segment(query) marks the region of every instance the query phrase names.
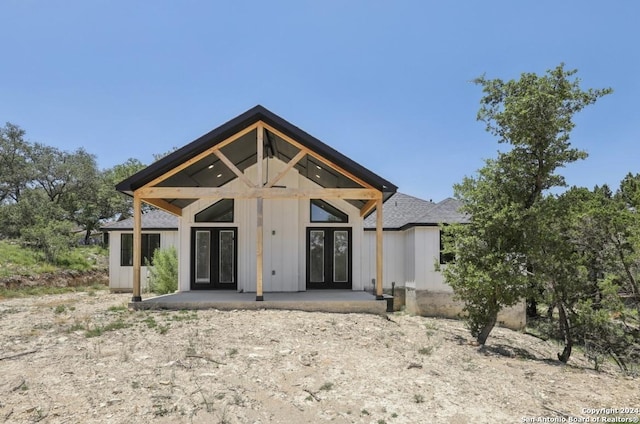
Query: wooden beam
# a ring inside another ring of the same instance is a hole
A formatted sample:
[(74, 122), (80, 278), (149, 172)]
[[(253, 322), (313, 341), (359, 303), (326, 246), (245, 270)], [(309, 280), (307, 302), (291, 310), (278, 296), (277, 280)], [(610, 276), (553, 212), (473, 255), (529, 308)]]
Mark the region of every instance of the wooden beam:
[(134, 196), (133, 203), (134, 209), (133, 242), (133, 291), (132, 302), (141, 302), (141, 237), (141, 199), (138, 193), (134, 191)]
[(263, 176), (264, 142), (264, 130), (263, 123), (259, 121), (257, 128), (256, 149), (257, 147), (257, 176), (256, 180), (255, 187), (263, 187)]
[(377, 199), (370, 199), (360, 210), (360, 216), (363, 217), (369, 213), (373, 208), (375, 208), (377, 201)]
[(253, 187), (251, 180), (241, 171), (219, 150), (214, 150), (213, 152), (232, 172), (242, 181), (249, 187)]
[(383, 209), (383, 202), (381, 197), (376, 203), (376, 299), (383, 299)]
[(364, 187), (370, 188), (374, 188), (374, 187), (341, 167), (311, 150), (285, 134), (265, 123), (263, 123), (264, 127), (270, 131), (299, 149), (305, 151), (306, 153), (322, 163), (345, 176)]
[(141, 201), (164, 210), (177, 216), (182, 216), (182, 209), (162, 199), (151, 199), (141, 198)]
[(170, 170), (146, 184), (142, 187), (151, 187), (156, 185), (204, 158), (216, 151), (221, 149), (232, 142), (257, 128), (258, 123), (255, 123), (233, 135), (218, 143), (214, 146), (210, 148)]
[(230, 198), (242, 199), (253, 198), (279, 198), (283, 199), (306, 198), (322, 198), (345, 199), (359, 200), (382, 199), (382, 193), (375, 189), (341, 188), (282, 188), (278, 187), (266, 188), (253, 188), (238, 190), (225, 187), (151, 187), (139, 189), (140, 196), (146, 199), (207, 199)]
[(287, 164), (285, 168), (279, 173), (270, 181), (268, 183), (265, 187), (267, 188), (271, 188), (287, 174), (303, 157), (307, 155), (307, 151), (300, 150), (297, 155), (292, 158)]

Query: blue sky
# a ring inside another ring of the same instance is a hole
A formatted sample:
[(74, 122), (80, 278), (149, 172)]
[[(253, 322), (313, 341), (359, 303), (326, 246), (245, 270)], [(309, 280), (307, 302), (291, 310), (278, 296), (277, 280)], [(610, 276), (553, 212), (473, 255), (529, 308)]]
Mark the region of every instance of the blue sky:
[(81, 147), (96, 155), (100, 168), (110, 167), (132, 157), (149, 164), (153, 154), (181, 146), (259, 103), (399, 186), (401, 192), (438, 201), (453, 194), (452, 185), (474, 172), (501, 147), (475, 118), (482, 92), (471, 80), (485, 73), (488, 78), (512, 79), (524, 72), (542, 73), (564, 61), (567, 69), (578, 68), (583, 88), (612, 87), (615, 92), (579, 113), (571, 140), (574, 146), (587, 150), (590, 158), (562, 170), (569, 184), (591, 187), (605, 182), (615, 187), (627, 172), (640, 172), (640, 47), (640, 3), (634, 0), (440, 1), (318, 0), (314, 1), (94, 0), (2, 0), (0, 4), (2, 52), (0, 71), (0, 125), (10, 121), (26, 130), (28, 139), (71, 151)]

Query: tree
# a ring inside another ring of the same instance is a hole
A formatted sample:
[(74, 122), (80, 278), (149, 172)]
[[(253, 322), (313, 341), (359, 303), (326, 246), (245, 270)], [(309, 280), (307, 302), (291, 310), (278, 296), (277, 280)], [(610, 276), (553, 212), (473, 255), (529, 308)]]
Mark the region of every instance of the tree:
[(539, 205), (536, 216), (539, 221), (537, 238), (540, 248), (532, 250), (529, 259), (536, 271), (535, 277), (541, 286), (544, 302), (550, 306), (548, 317), (551, 323), (557, 322), (557, 333), (564, 342), (564, 348), (557, 358), (565, 363), (569, 360), (574, 344), (581, 343), (592, 358), (605, 354), (612, 356), (622, 369), (634, 346), (638, 325), (638, 313), (624, 303), (620, 294), (626, 291), (633, 293), (635, 289), (628, 283), (639, 275), (637, 268), (633, 268), (634, 261), (630, 260), (638, 246), (629, 239), (629, 235), (637, 229), (637, 224), (628, 220), (628, 210), (620, 207), (620, 202), (606, 185), (590, 191), (584, 188), (573, 188), (558, 196), (546, 196)]
[(30, 154), (31, 144), (24, 140), (25, 131), (15, 125), (10, 123), (6, 123), (4, 128), (0, 128), (0, 204), (8, 202), (17, 202), (31, 179), (31, 169)]
[(453, 288), (457, 297), (465, 302), (465, 308), (472, 333), (480, 344), (484, 344), (496, 322), (498, 312), (538, 289), (530, 257), (540, 246), (535, 212), (546, 190), (565, 185), (564, 177), (556, 173), (558, 169), (587, 156), (585, 152), (571, 147), (569, 136), (574, 126), (573, 115), (603, 96), (610, 93), (612, 89), (580, 89), (580, 80), (574, 77), (576, 70), (566, 71), (563, 64), (541, 76), (531, 73), (523, 73), (519, 80), (487, 79), (483, 76), (473, 81), (483, 87), (484, 94), (478, 114), (478, 120), (485, 122), (487, 131), (498, 137), (498, 142), (509, 144), (511, 149), (499, 153), (497, 159), (488, 161), (475, 178), (468, 178), (454, 187), (456, 195), (463, 203), (463, 211), (470, 215), (470, 224), (449, 226), (445, 231), (445, 247), (457, 259), (444, 270), (446, 280)]

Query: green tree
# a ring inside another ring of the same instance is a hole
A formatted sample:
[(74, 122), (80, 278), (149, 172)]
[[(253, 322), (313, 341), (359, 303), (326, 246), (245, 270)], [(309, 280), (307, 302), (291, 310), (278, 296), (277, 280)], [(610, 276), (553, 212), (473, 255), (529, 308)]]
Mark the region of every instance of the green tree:
[(17, 202), (21, 194), (28, 185), (31, 180), (31, 167), (30, 156), (31, 144), (24, 140), (25, 131), (15, 125), (7, 122), (4, 127), (0, 128), (0, 204), (8, 202)]
[(537, 290), (530, 255), (539, 247), (536, 210), (547, 190), (565, 185), (564, 179), (556, 170), (585, 157), (586, 153), (572, 147), (569, 141), (570, 132), (574, 128), (573, 115), (603, 96), (610, 93), (612, 89), (582, 90), (575, 70), (565, 70), (562, 64), (541, 76), (524, 72), (518, 80), (487, 79), (483, 76), (473, 81), (484, 89), (477, 120), (485, 122), (487, 130), (498, 138), (498, 142), (509, 144), (511, 149), (499, 153), (497, 159), (488, 161), (475, 178), (470, 177), (454, 187), (456, 195), (463, 203), (463, 211), (470, 215), (470, 223), (464, 226), (454, 225), (445, 230), (445, 242), (448, 249), (457, 259), (444, 270), (445, 277), (459, 299), (463, 300), (472, 333), (480, 344), (484, 344), (497, 320), (497, 314), (502, 308), (513, 305), (528, 294)]
[[(547, 196), (540, 202), (536, 215), (541, 230), (537, 236), (539, 248), (532, 251), (529, 259), (535, 271), (535, 278), (543, 289), (543, 301), (550, 306), (548, 317), (552, 323), (557, 323), (557, 333), (564, 342), (564, 348), (557, 358), (563, 362), (567, 362), (576, 343), (581, 343), (593, 358), (603, 354), (611, 355), (623, 369), (630, 350), (634, 346), (638, 325), (638, 313), (624, 303), (620, 294), (627, 291), (633, 293), (634, 288), (629, 285), (629, 279), (637, 278), (637, 269), (631, 267), (634, 248), (628, 237), (637, 225), (628, 220), (628, 210), (621, 207), (618, 199), (606, 185), (590, 191), (583, 188), (573, 188), (558, 196)], [(554, 336), (555, 329), (549, 335)]]

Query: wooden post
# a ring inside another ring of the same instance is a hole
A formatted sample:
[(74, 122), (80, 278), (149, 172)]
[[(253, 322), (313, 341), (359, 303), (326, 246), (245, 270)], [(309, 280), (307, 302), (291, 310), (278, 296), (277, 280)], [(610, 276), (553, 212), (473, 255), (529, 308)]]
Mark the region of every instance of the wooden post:
[(256, 301), (264, 301), (263, 292), (263, 198), (257, 198), (257, 231), (256, 235), (257, 239), (256, 260), (257, 273), (256, 277), (257, 281), (256, 292)]
[(382, 212), (383, 202), (382, 198), (378, 198), (376, 204), (376, 299), (383, 299), (383, 210)]
[(131, 300), (133, 302), (141, 302), (141, 243), (141, 200), (139, 194), (134, 192), (133, 204), (134, 209), (133, 242), (133, 296)]
[[(256, 301), (264, 301), (263, 292), (263, 237), (264, 233), (263, 226), (263, 205), (264, 199), (259, 196), (256, 198), (257, 204), (257, 214), (256, 237), (257, 244), (256, 249)], [(257, 176), (256, 187), (262, 188), (263, 184), (262, 166), (263, 156), (263, 134), (264, 130), (262, 125), (258, 125), (257, 130)]]

